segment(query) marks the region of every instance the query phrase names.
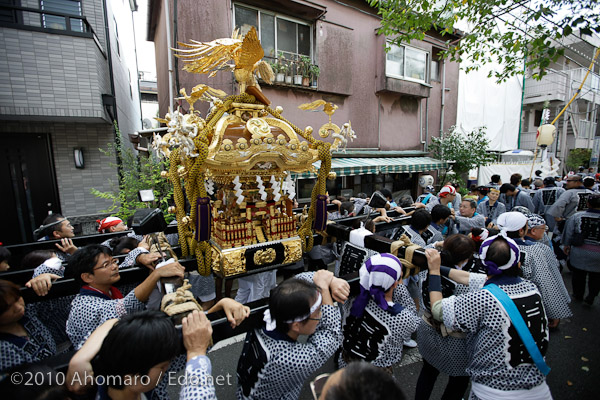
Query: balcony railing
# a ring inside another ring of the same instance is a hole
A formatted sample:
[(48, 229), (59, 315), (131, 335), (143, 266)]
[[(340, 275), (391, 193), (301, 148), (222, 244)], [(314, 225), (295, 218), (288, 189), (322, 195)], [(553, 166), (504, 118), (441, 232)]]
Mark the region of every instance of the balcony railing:
[[(587, 68), (577, 68), (565, 71), (551, 71), (539, 81), (530, 78), (526, 80), (524, 102), (525, 104), (542, 103), (547, 100), (550, 101), (567, 101), (575, 92), (579, 87), (585, 76)], [(583, 86), (580, 95), (577, 97), (582, 100), (591, 101), (596, 97), (596, 101), (600, 101), (600, 76), (594, 73), (590, 73)]]
[[(579, 96), (582, 100), (592, 101), (595, 94), (597, 102), (600, 98), (600, 76), (594, 73), (590, 73), (582, 88), (581, 92)], [(571, 76), (573, 93), (578, 88), (585, 77), (587, 70), (586, 68), (579, 68), (568, 71)]]
[(567, 94), (566, 84), (569, 77), (567, 73), (559, 71), (551, 71), (539, 81), (531, 78), (526, 79), (525, 86), (524, 104), (542, 103), (546, 101), (565, 101)]
[(0, 3), (0, 27), (38, 31), (49, 33), (93, 38), (101, 52), (106, 56), (97, 36), (88, 21), (84, 16), (56, 12)]

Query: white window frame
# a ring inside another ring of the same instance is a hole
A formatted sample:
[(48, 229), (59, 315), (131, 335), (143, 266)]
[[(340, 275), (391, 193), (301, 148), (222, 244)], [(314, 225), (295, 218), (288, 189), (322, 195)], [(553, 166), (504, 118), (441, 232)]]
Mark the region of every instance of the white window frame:
[[(277, 58), (280, 51), (278, 48), (277, 19), (283, 19), (298, 24), (308, 26), (310, 34), (310, 52), (309, 56), (314, 63), (313, 50), (313, 24), (308, 23), (305, 21), (271, 11), (241, 3), (233, 3), (233, 24), (232, 29), (235, 29), (236, 25), (235, 16), (235, 7), (239, 6), (248, 9), (256, 10), (258, 13), (257, 24), (258, 22), (257, 31), (260, 41), (262, 33), (260, 13), (270, 15), (275, 18), (274, 25), (275, 23), (274, 36), (275, 53), (273, 58)], [(298, 37), (298, 30), (296, 25), (296, 38)], [(298, 42), (296, 39), (296, 51), (298, 50)], [(283, 51), (285, 55), (290, 55), (291, 53)], [(295, 56), (302, 56), (298, 53), (294, 53)], [(267, 58), (272, 56), (265, 54)]]
[(387, 61), (388, 63), (387, 55), (388, 53), (386, 51), (385, 60), (385, 65), (384, 65), (386, 77), (388, 77), (415, 82), (428, 84), (430, 77), (429, 75), (431, 67), (430, 65), (431, 61), (431, 55), (428, 51), (418, 48), (411, 46), (401, 45), (397, 45), (387, 41), (386, 45), (390, 47), (394, 46), (399, 47), (403, 47), (404, 49), (403, 56), (404, 54), (403, 66), (404, 70), (403, 72), (405, 75), (406, 65), (406, 49), (408, 48), (425, 54), (426, 58), (425, 65), (425, 74), (424, 72), (425, 79), (423, 80), (418, 79), (409, 77), (404, 75), (399, 75), (387, 72)]

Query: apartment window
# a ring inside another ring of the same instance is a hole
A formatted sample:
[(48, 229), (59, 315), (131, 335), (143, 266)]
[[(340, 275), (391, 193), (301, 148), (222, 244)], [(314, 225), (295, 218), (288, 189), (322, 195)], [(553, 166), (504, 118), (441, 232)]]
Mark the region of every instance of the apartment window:
[(302, 55), (311, 57), (312, 40), (311, 35), (312, 29), (311, 25), (295, 19), (275, 13), (241, 5), (235, 4), (234, 9), (234, 27), (239, 30), (243, 36), (254, 26), (257, 31), (266, 56), (274, 58), (278, 56), (279, 52), (283, 52), (286, 57)]
[(116, 18), (113, 17), (114, 27), (114, 33), (115, 37), (117, 54), (118, 54), (120, 58), (120, 46), (119, 39), (118, 28)]
[(534, 126), (538, 127), (542, 124), (541, 123), (543, 112), (543, 110), (535, 110), (534, 119)]
[(440, 62), (441, 61), (433, 59), (431, 65), (431, 75), (430, 80), (435, 81), (440, 81)]
[[(20, 19), (20, 12), (16, 10), (9, 8), (0, 8), (0, 23), (6, 23), (10, 24), (19, 23)], [(0, 0), (0, 5), (9, 6), (20, 6), (20, 3), (14, 0)]]
[[(74, 18), (63, 16), (48, 14), (41, 14), (43, 28), (46, 28), (60, 30), (68, 30), (78, 32), (84, 32), (83, 21), (79, 18)], [(46, 11), (63, 14), (82, 16), (82, 11), (81, 2), (78, 0), (40, 0), (40, 9)]]
[(389, 49), (386, 55), (386, 76), (395, 78), (425, 82), (427, 81), (427, 75), (428, 53), (422, 50), (407, 46), (400, 46), (388, 43)]

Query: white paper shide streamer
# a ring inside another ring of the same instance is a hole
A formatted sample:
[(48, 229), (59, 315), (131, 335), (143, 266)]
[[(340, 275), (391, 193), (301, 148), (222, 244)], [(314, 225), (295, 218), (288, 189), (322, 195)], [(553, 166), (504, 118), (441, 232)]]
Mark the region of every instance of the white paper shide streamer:
[(276, 202), (280, 200), (281, 196), (280, 190), (281, 190), (280, 186), (280, 182), (272, 175), (270, 180), (272, 191), (273, 189), (274, 201), (276, 201)]
[(235, 176), (237, 177), (233, 180), (234, 185), (234, 189), (236, 196), (236, 202), (239, 206), (244, 200), (243, 192), (241, 188), (242, 186), (240, 182), (239, 176)]
[(259, 192), (261, 199), (261, 200), (265, 201), (267, 198), (267, 194), (265, 190), (265, 186), (264, 185), (261, 177), (257, 175), (256, 179), (258, 183)]

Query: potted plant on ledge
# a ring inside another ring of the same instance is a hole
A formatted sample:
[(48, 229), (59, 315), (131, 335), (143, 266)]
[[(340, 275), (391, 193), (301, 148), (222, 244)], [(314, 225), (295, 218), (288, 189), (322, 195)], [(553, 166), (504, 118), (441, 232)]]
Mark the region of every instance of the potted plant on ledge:
[(310, 67), (311, 76), (312, 80), (311, 83), (311, 87), (315, 88), (317, 87), (318, 79), (320, 73), (320, 69), (317, 65), (313, 64)]
[(294, 85), (302, 85), (302, 80), (303, 76), (302, 69), (302, 64), (301, 59), (297, 58), (293, 66), (294, 72), (293, 70), (294, 78)]
[(310, 58), (306, 56), (300, 56), (300, 64), (299, 62), (300, 69), (302, 76), (302, 85), (307, 87), (310, 86), (310, 82), (311, 68), (312, 64)]
[(277, 61), (270, 63), (272, 69), (275, 74), (275, 82), (279, 83), (283, 83), (285, 80), (285, 74), (284, 70), (285, 66), (281, 64)]

